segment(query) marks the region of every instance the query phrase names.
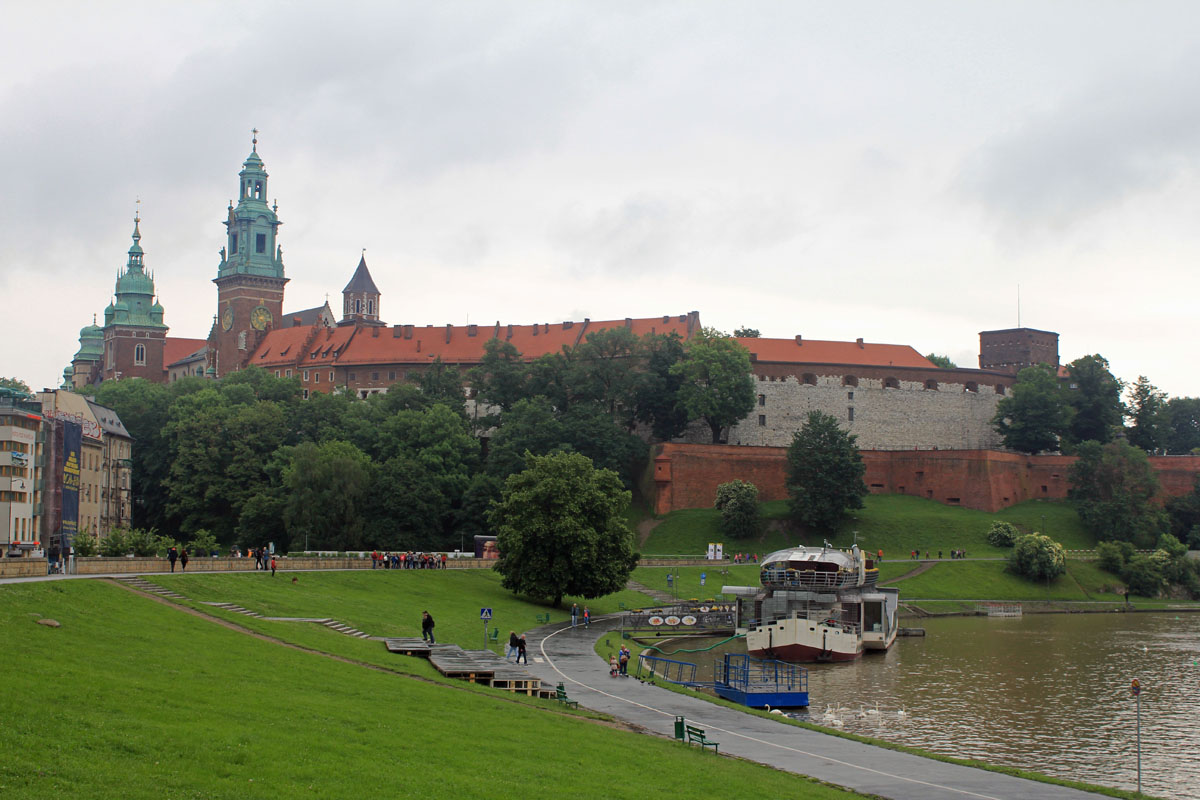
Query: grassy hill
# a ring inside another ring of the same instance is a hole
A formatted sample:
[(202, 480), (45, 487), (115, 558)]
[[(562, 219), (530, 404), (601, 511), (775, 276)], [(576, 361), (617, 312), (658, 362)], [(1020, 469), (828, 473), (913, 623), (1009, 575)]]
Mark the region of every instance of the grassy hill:
[(663, 516), (640, 549), (643, 554), (701, 554), (709, 542), (723, 542), (726, 553), (745, 552), (767, 553), (794, 544), (819, 544), (826, 538), (837, 547), (848, 547), (855, 541), (870, 551), (884, 550), (885, 559), (904, 558), (914, 549), (934, 555), (941, 549), (948, 559), (950, 549), (964, 549), (972, 556), (1005, 556), (1008, 550), (990, 547), (985, 535), (993, 520), (1012, 521), (1025, 532), (1045, 532), (1068, 549), (1091, 549), (1095, 540), (1082, 527), (1073, 508), (1065, 502), (1029, 501), (993, 514), (903, 495), (868, 495), (864, 508), (849, 516), (834, 535), (802, 534), (787, 520), (787, 501), (775, 501), (759, 505), (764, 522), (762, 535), (752, 540), (730, 540), (719, 532), (719, 516), (715, 509), (684, 509)]
[[(17, 798), (207, 798), (211, 800), (284, 797), (601, 798), (638, 793), (663, 798), (723, 796), (735, 785), (739, 794), (760, 797), (844, 798), (859, 796), (777, 771), (565, 714), (553, 701), (514, 702), (512, 696), (459, 683), (441, 684), (299, 650), (233, 630), (97, 580), (0, 586), (0, 636), (6, 655), (5, 691), (0, 694), (1, 796)], [(217, 591), (246, 588), (247, 594), (227, 598), (247, 606), (262, 599), (279, 611), (306, 608), (325, 615), (340, 601), (342, 612), (361, 607), (362, 620), (374, 624), (394, 616), (397, 632), (409, 630), (411, 610), (442, 603), (447, 598), (413, 574), (341, 574), (320, 582), (301, 575), (300, 590), (288, 597), (278, 584), (213, 584)], [(190, 590), (222, 575), (172, 580)], [(45, 616), (63, 623), (57, 630), (33, 624)], [(447, 611), (448, 633), (458, 627)], [(463, 597), (463, 604), (477, 605), (478, 597)], [(392, 664), (416, 660), (392, 655)]]

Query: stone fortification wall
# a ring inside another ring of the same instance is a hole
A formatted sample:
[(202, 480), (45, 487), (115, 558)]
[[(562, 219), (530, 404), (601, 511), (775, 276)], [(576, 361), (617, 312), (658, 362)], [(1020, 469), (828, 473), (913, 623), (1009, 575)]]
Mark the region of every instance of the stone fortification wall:
[[(1056, 455), (1028, 456), (1002, 451), (977, 449), (973, 450), (903, 451), (863, 451), (864, 480), (872, 493), (907, 494), (943, 503), (992, 512), (1031, 499), (1066, 499), (1069, 486), (1067, 475), (1075, 457)], [(712, 507), (717, 485), (739, 478), (757, 485), (762, 501), (787, 498), (785, 478), (786, 448), (671, 443), (658, 446), (654, 460), (654, 508), (657, 515), (684, 508)], [(1189, 493), (1200, 470), (1200, 456), (1163, 456), (1150, 458), (1166, 494), (1176, 496)]]
[[(999, 438), (992, 425), (998, 402), (1011, 385), (1012, 376), (975, 370), (908, 369), (877, 367), (769, 365), (755, 364), (756, 405), (751, 414), (728, 431), (727, 444), (786, 447), (810, 411), (821, 411), (838, 419), (845, 430), (856, 435), (859, 448), (872, 450), (931, 449), (986, 449), (999, 446)], [(682, 441), (701, 444), (712, 440), (708, 426), (694, 423)]]

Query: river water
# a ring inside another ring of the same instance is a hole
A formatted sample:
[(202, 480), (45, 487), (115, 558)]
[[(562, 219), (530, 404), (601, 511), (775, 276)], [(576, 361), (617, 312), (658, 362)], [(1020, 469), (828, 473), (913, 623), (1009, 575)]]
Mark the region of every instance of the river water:
[[(846, 730), (961, 758), (975, 758), (1071, 779), (1132, 790), (1136, 788), (1136, 707), (1129, 688), (1134, 677), (1141, 681), (1142, 790), (1146, 793), (1169, 798), (1200, 798), (1200, 613), (1031, 614), (1020, 618), (955, 617), (920, 621), (928, 636), (900, 638), (886, 654), (868, 654), (854, 664), (808, 665), (811, 703), (807, 717), (821, 725), (827, 706), (841, 707), (835, 714)], [(703, 664), (720, 650), (673, 657)]]

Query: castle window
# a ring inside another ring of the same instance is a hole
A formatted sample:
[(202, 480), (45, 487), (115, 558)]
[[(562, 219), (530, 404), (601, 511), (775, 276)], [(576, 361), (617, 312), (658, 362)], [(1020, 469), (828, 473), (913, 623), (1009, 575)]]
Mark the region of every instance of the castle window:
[(320, 381), (320, 375), (319, 371), (315, 371), (313, 377), (313, 382), (315, 383), (319, 383)]
[(308, 399), (309, 397), (309, 390), (304, 388), (303, 393), (303, 399)]
[(351, 381), (356, 381), (356, 373), (351, 371), (348, 375), (348, 380)]
[(758, 423), (760, 427), (766, 427), (766, 415), (758, 415)]
[(303, 373), (303, 381), (308, 382), (310, 378), (310, 375), (309, 370), (304, 370)]
[(379, 372), (376, 371), (371, 373), (371, 380), (374, 381), (378, 381), (379, 379)]
[(397, 378), (397, 374), (396, 371), (392, 370), (393, 371), (389, 371), (389, 380), (394, 382)]
[(767, 378), (765, 374), (759, 374), (758, 378), (760, 382), (765, 382)]
[(370, 315), (374, 314), (374, 301), (369, 299), (367, 302), (367, 314)]
[(899, 389), (900, 385), (898, 379), (894, 377), (888, 377), (884, 379), (884, 385), (883, 383), (885, 389)]
[(255, 249), (256, 253), (264, 253), (266, 245), (266, 238), (265, 234), (260, 233), (255, 236)]
[(281, 377), (281, 373), (279, 369), (275, 370), (275, 377), (277, 378)]
[(759, 393), (758, 398), (758, 404), (760, 407), (765, 406), (765, 399), (766, 401), (765, 395)]
[(848, 421), (853, 422), (855, 418), (855, 411), (854, 407), (848, 407)]
[(850, 402), (854, 400), (854, 391), (848, 391), (847, 394), (847, 398)]
[(929, 379), (925, 381), (924, 388), (927, 390), (938, 390), (938, 382), (934, 379)]
[(978, 384), (975, 382), (966, 382), (964, 392), (974, 393), (978, 393)]
[(362, 300), (354, 300), (354, 313), (358, 314), (362, 312)]
[(843, 377), (842, 382), (843, 386), (857, 387), (859, 384), (858, 378), (853, 375), (847, 375)]
[(145, 345), (139, 344), (135, 346), (134, 359), (136, 365), (145, 365), (146, 361), (146, 356)]
[(335, 382), (335, 375), (334, 371), (331, 370), (329, 373), (329, 382), (331, 383)]
[(816, 385), (817, 379), (816, 375), (812, 373), (804, 373), (801, 378), (801, 382), (806, 385)]
[(292, 376), (292, 370), (289, 369), (285, 371), (285, 377), (287, 378), (291, 378)]
[(234, 232), (231, 236), (231, 255), (238, 252), (238, 234)]
[(1001, 395), (1005, 395), (1006, 387), (1002, 384), (996, 384), (995, 389), (996, 394)]

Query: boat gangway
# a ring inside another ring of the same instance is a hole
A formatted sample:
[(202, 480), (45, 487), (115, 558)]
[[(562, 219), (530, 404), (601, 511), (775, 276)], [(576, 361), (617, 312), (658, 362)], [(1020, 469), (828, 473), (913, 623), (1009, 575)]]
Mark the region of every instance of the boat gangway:
[(714, 662), (714, 690), (720, 696), (753, 708), (762, 708), (768, 706), (782, 708), (809, 706), (808, 671), (797, 664), (776, 660), (755, 659), (745, 654), (725, 654), (722, 661)]

